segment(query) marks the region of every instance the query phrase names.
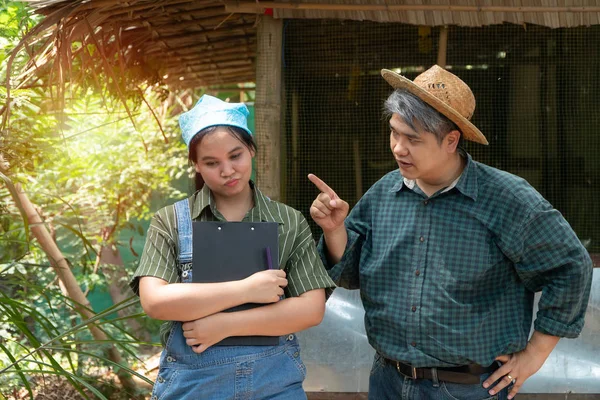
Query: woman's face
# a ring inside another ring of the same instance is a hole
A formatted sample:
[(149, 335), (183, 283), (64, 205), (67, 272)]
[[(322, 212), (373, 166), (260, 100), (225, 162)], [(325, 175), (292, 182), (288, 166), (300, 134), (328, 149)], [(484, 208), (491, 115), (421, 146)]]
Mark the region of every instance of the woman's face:
[(248, 189), (248, 185), (252, 171), (252, 160), (254, 153), (239, 139), (227, 129), (223, 127), (218, 127), (212, 132), (203, 137), (201, 141), (196, 145), (196, 152), (195, 169), (202, 177), (205, 183), (211, 190), (215, 196), (232, 197), (237, 195)]

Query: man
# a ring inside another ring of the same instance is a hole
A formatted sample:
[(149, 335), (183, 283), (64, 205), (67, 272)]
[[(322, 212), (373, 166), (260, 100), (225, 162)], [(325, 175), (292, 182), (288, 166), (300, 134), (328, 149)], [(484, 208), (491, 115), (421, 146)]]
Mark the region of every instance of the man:
[[(488, 144), (485, 136), (469, 121), (475, 108), (475, 99), (469, 87), (456, 76), (435, 65), (411, 81), (391, 71), (382, 70), (382, 76), (395, 90), (385, 103), (390, 125), (390, 149), (400, 169), (387, 174), (370, 188), (347, 217), (349, 206), (328, 186), (313, 174), (308, 176), (321, 192), (311, 206), (311, 216), (324, 232), (319, 249), (331, 277), (339, 286), (360, 290), (365, 312), (365, 325), (369, 341), (377, 352), (370, 377), (369, 399), (512, 399), (527, 379), (539, 370), (561, 337), (575, 338), (581, 331), (591, 286), (592, 264), (588, 254), (564, 218), (523, 179), (477, 162), (458, 146), (462, 139)], [(533, 333), (530, 338), (534, 294), (542, 290)]]

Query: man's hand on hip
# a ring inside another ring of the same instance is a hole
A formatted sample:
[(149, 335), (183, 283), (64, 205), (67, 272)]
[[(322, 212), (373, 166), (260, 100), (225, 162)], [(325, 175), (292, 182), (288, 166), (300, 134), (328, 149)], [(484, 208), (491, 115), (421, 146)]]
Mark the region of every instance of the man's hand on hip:
[(496, 385), (489, 390), (490, 395), (494, 395), (512, 383), (514, 384), (508, 395), (508, 399), (512, 399), (519, 391), (525, 381), (540, 369), (558, 342), (558, 337), (545, 334), (535, 331), (525, 349), (519, 352), (512, 354), (499, 356), (496, 359), (504, 364), (497, 370), (483, 383), (483, 387), (487, 388), (495, 382), (498, 381)]

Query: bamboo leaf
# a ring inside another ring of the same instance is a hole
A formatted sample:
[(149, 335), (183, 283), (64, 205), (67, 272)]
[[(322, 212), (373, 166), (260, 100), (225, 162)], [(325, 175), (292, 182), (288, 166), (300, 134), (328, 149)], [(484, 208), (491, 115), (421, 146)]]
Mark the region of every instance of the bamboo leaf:
[(130, 368), (121, 364), (116, 363), (106, 357), (101, 356), (93, 353), (72, 349), (57, 348), (53, 347), (48, 347), (48, 349), (52, 349), (60, 351), (77, 353), (78, 354), (83, 355), (100, 360), (105, 363), (117, 368), (121, 369), (143, 380), (151, 385), (154, 383), (145, 376)]
[(11, 368), (16, 364), (26, 359), (37, 352), (42, 351), (47, 347), (59, 340), (107, 316), (120, 309), (128, 307), (137, 303), (137, 299), (134, 301), (127, 301), (132, 299), (130, 298), (118, 304), (102, 312), (97, 314), (93, 317), (78, 324), (70, 329), (42, 344), (33, 336), (25, 326), (24, 329), (32, 336), (31, 340), (36, 348), (31, 351), (6, 367), (0, 370), (0, 374)]
[[(33, 392), (30, 384), (25, 375), (21, 370), (20, 366), (17, 364), (15, 364), (15, 368), (17, 373), (21, 379), (21, 381), (27, 390), (31, 398), (33, 399)], [(14, 357), (5, 345), (0, 342), (0, 347), (4, 352), (10, 360), (11, 362), (15, 362), (16, 361)]]

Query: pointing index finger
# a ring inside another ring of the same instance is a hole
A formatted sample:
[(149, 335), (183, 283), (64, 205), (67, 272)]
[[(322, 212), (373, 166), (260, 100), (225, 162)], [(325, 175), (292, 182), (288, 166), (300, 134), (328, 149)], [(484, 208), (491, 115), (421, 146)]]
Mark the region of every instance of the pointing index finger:
[(338, 197), (334, 190), (328, 186), (325, 182), (313, 174), (309, 174), (308, 179), (322, 192), (327, 194), (333, 199), (337, 199)]

